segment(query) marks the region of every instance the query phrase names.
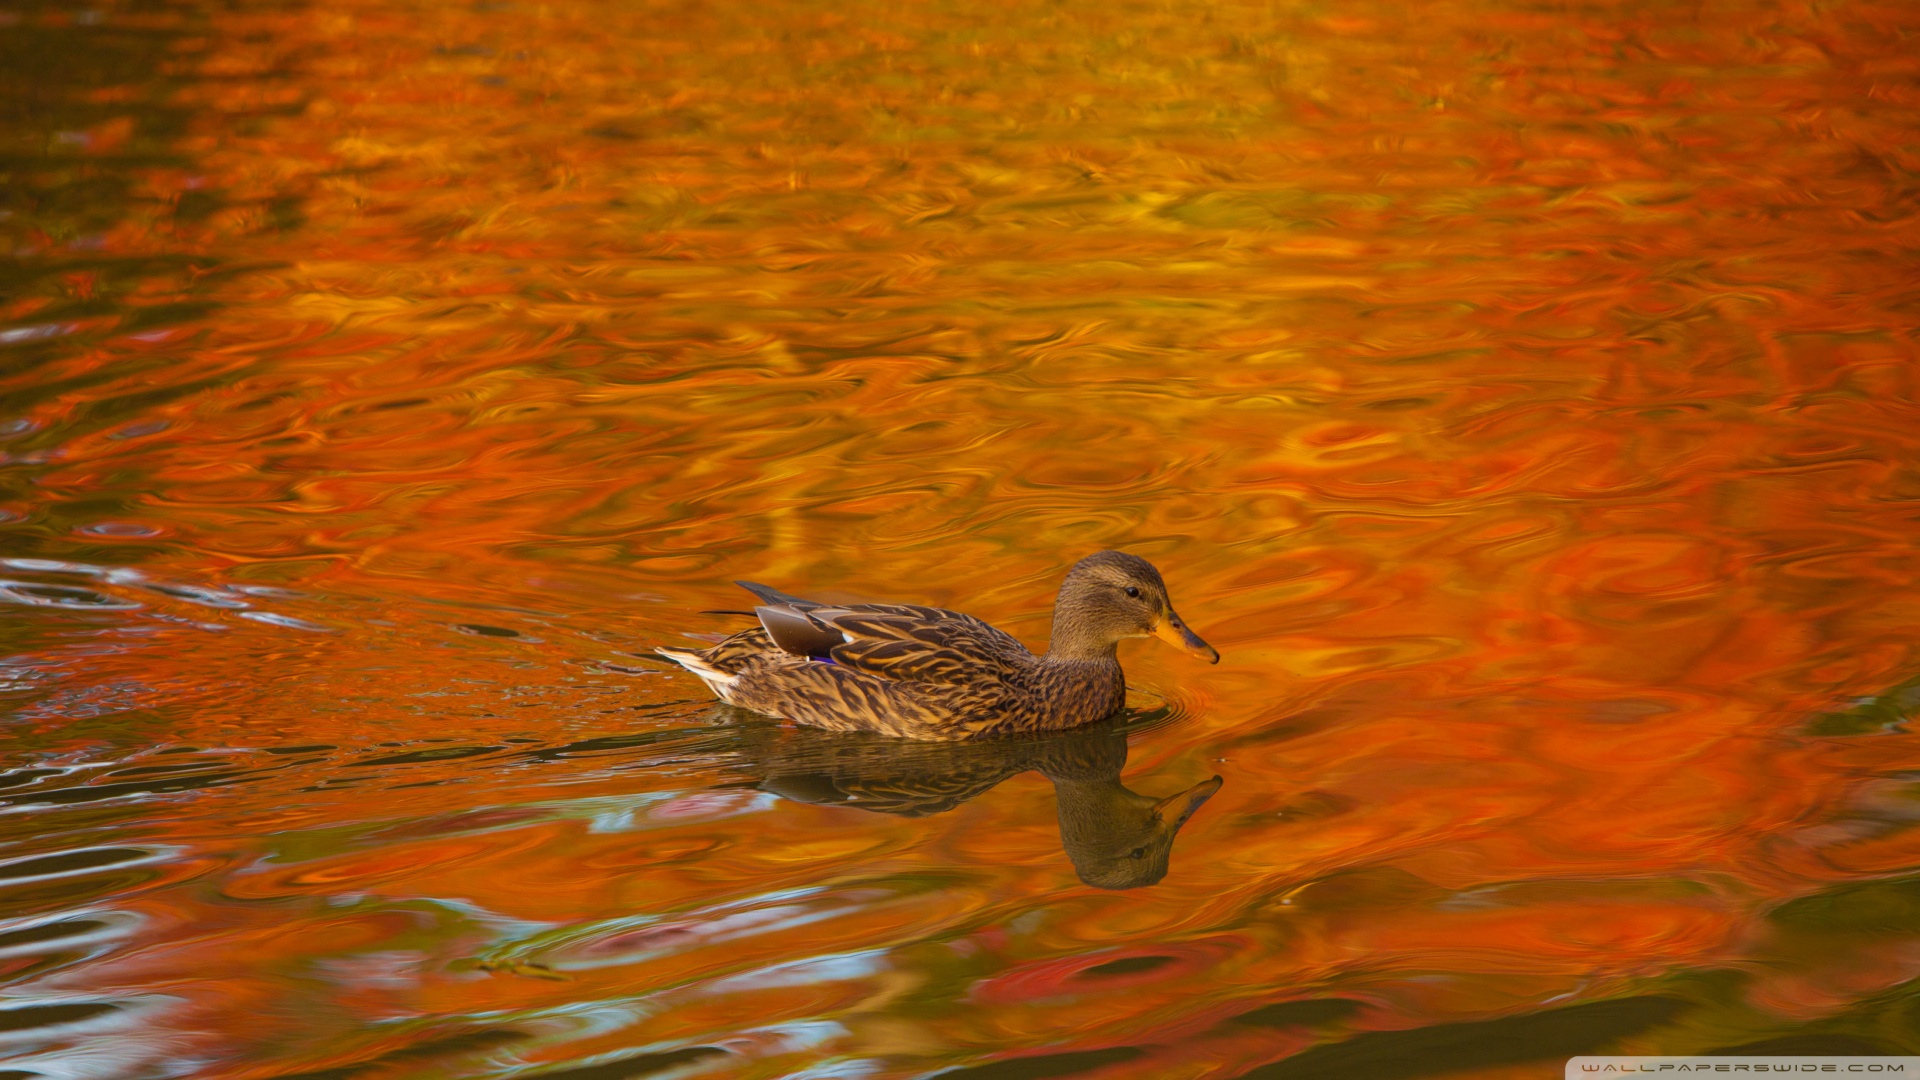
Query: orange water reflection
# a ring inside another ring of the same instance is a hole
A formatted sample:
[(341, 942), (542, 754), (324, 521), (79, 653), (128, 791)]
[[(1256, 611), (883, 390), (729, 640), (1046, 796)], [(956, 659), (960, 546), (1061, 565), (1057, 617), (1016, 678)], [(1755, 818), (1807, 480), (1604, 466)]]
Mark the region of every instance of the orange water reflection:
[[(0, 9), (6, 287), (0, 298), (0, 689), (11, 712), (0, 809), (0, 1068), (57, 1077), (510, 1076), (1018, 1077), (1550, 1076), (1577, 1050), (1920, 1049), (1920, 840), (1915, 839), (1920, 405), (1914, 322), (1920, 14), (1899, 4), (1475, 5), (954, 5), (242, 4), (116, 1)], [(1153, 558), (1224, 662), (1205, 671), (1151, 645), (1124, 654), (1144, 723), (1124, 747), (1126, 786), (1159, 795), (1223, 777), (1155, 884), (1113, 892), (1083, 882), (1050, 773), (1018, 768), (966, 799), (978, 763), (887, 769), (724, 710), (646, 653), (726, 631), (736, 576), (826, 597), (907, 599), (966, 609), (1039, 645), (1060, 572), (1102, 546)], [(940, 812), (879, 814), (818, 795), (903, 787)]]

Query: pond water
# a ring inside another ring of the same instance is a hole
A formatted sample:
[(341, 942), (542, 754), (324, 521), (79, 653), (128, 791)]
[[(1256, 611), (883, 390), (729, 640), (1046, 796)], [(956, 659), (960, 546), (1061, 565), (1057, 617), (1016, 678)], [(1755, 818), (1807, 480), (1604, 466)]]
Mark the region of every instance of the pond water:
[[(1396, 3), (889, 3), (4, 0), (0, 13), (0, 653), (0, 1078), (520, 1077), (1127, 1078), (1554, 1076), (1574, 1052), (1920, 1052), (1920, 497), (1920, 7), (1868, 0)], [(1134, 707), (1093, 732), (989, 745), (922, 746), (796, 730), (725, 708), (650, 651), (736, 630), (740, 577), (827, 599), (898, 599), (968, 610), (1040, 647), (1065, 567), (1104, 546), (1152, 558), (1218, 668), (1149, 641), (1122, 647)], [(1186, 792), (1183, 830), (1152, 832), (1139, 807)]]

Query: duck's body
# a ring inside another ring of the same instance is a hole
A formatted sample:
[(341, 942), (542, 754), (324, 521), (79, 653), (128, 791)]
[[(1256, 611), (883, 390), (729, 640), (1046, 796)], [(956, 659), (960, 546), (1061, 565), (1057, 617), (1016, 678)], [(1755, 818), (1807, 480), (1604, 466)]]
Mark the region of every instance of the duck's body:
[[(721, 700), (752, 711), (831, 730), (862, 731), (916, 738), (966, 738), (998, 732), (1065, 729), (1103, 719), (1125, 704), (1124, 676), (1116, 657), (1070, 662), (1049, 662), (1004, 632), (962, 613), (920, 606), (881, 604), (834, 607), (786, 600), (788, 607), (813, 614), (846, 636), (816, 657), (782, 649), (764, 626), (738, 633), (704, 651), (661, 648), (660, 652), (696, 673)], [(772, 590), (742, 582), (764, 600), (780, 604)]]
[(1052, 648), (1038, 656), (1011, 636), (969, 615), (942, 609), (902, 604), (826, 605), (793, 597), (754, 583), (740, 582), (765, 603), (755, 610), (762, 624), (703, 650), (662, 648), (657, 651), (692, 671), (722, 700), (753, 711), (831, 730), (864, 731), (918, 739), (963, 739), (1010, 732), (1060, 730), (1101, 720), (1125, 704), (1125, 683), (1115, 647), (1121, 638), (1156, 634), (1217, 661), (1217, 654), (1182, 624), (1166, 599), (1164, 583), (1150, 564), (1134, 556), (1104, 551), (1079, 562), (1069, 574), (1056, 604)]

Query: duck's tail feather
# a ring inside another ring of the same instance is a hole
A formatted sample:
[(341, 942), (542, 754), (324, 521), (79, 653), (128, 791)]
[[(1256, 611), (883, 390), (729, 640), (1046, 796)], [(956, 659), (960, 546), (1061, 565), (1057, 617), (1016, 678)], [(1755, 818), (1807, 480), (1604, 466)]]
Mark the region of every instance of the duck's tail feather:
[(714, 666), (706, 659), (701, 650), (670, 647), (656, 647), (655, 652), (680, 665), (701, 679), (715, 695), (726, 701), (731, 701), (728, 691), (739, 676)]

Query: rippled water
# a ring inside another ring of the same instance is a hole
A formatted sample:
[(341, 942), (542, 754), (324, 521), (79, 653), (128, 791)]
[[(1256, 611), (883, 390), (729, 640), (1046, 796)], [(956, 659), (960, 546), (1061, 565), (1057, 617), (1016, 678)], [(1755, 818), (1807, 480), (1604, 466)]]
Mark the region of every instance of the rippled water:
[[(353, 1077), (1205, 1078), (1551, 1076), (1576, 1051), (1920, 1051), (1920, 551), (1919, 11), (1897, 3), (1073, 4), (957, 5), (108, 0), (92, 5), (5, 1), (0, 29), (0, 627), (6, 739), (0, 793), (0, 1078)], [(1137, 708), (1117, 725), (1043, 741), (932, 748), (791, 729), (725, 709), (649, 651), (728, 633), (740, 576), (827, 598), (933, 602), (982, 615), (1038, 646), (1064, 567), (1107, 545), (1152, 557), (1189, 622), (1226, 656), (1216, 669), (1149, 642), (1122, 649)], [(1223, 779), (1177, 837), (1146, 838), (1131, 809)]]

